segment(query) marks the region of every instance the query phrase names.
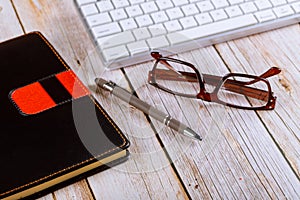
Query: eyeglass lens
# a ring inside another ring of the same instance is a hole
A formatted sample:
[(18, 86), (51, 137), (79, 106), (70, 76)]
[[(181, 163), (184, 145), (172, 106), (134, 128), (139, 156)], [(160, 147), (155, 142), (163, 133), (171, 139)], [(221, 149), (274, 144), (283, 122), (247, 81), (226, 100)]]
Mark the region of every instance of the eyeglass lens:
[(195, 96), (199, 93), (200, 89), (200, 87), (198, 79), (195, 72), (192, 68), (188, 66), (177, 62), (169, 61), (161, 60), (163, 61), (158, 62), (154, 71), (156, 83), (162, 88), (164, 88), (174, 93), (181, 95)]
[(229, 104), (236, 106), (247, 107), (261, 107), (266, 105), (268, 101), (269, 97), (268, 87), (267, 83), (259, 79), (250, 78), (246, 77), (238, 76), (230, 76), (224, 81), (217, 94), (219, 99), (224, 102), (224, 103)]

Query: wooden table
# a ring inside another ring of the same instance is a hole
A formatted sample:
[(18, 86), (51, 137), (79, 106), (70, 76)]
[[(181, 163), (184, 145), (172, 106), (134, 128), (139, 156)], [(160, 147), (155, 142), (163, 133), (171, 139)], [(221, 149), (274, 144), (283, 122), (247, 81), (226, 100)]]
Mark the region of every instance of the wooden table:
[(154, 120), (148, 118), (141, 112), (119, 101), (106, 93), (96, 95), (98, 99), (118, 125), (128, 136), (131, 142), (131, 158), (125, 163), (49, 194), (41, 199), (208, 199), (212, 198), (219, 199), (300, 199), (299, 177), (300, 173), (300, 147), (299, 143), (300, 123), (300, 29), (298, 24), (272, 31), (180, 54), (179, 57), (195, 64), (204, 73), (223, 75), (230, 71), (254, 74), (261, 74), (273, 65), (283, 69), (281, 74), (270, 79), (273, 91), (278, 98), (275, 111), (249, 111), (230, 108), (211, 103), (206, 103), (199, 100), (175, 97), (158, 90), (147, 84), (147, 71), (152, 68), (153, 62), (148, 62), (120, 70), (104, 71), (102, 65), (87, 62), (87, 56), (92, 57), (94, 46), (71, 0), (0, 0), (0, 42), (36, 30), (42, 32), (77, 74), (81, 74), (85, 83), (91, 85), (94, 77), (101, 76), (114, 81), (127, 88), (132, 88), (140, 98), (190, 125), (204, 137), (203, 142), (195, 142), (182, 137)]

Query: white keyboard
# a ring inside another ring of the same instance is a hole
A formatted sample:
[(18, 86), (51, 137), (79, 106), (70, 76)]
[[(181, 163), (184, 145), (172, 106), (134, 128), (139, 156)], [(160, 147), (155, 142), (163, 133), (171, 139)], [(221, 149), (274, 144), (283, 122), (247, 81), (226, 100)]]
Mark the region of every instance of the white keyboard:
[(276, 28), (300, 22), (300, 0), (75, 0), (79, 9), (90, 32), (98, 47), (105, 65), (109, 69), (113, 69), (127, 66), (152, 59), (151, 58), (149, 52), (156, 49), (173, 54), (209, 45)]

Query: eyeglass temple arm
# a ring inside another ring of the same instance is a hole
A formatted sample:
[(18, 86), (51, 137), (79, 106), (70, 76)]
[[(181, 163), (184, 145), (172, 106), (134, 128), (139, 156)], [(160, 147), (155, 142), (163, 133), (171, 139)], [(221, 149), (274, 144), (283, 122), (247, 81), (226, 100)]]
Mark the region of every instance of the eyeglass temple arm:
[[(264, 79), (271, 77), (280, 73), (281, 71), (281, 69), (277, 67), (271, 67), (271, 68), (259, 76), (261, 78), (266, 78)], [(245, 85), (248, 85), (253, 84), (258, 81), (260, 80), (253, 80), (251, 81), (242, 83)]]
[[(247, 83), (234, 80), (227, 80), (224, 86), (227, 90), (238, 93), (243, 94), (250, 97), (266, 101), (269, 95), (268, 91), (266, 91), (246, 86), (247, 85), (251, 83), (247, 81)], [(155, 72), (156, 78), (164, 80), (184, 81), (193, 82), (198, 82), (198, 80), (195, 73), (189, 72), (180, 72), (181, 75), (179, 76), (172, 71), (170, 71), (162, 69), (156, 69)], [(205, 74), (203, 74), (203, 77), (206, 83), (212, 85), (217, 86), (222, 79), (222, 77), (213, 75)], [(273, 76), (281, 72), (280, 68), (272, 67), (266, 72), (264, 73), (259, 77), (266, 78)], [(251, 81), (253, 85), (253, 83), (257, 82), (257, 80), (253, 80), (255, 81)], [(150, 79), (150, 75), (151, 71), (149, 74), (149, 81)]]
[[(271, 67), (271, 68), (259, 76), (262, 78), (266, 78), (279, 74), (281, 71), (281, 69), (277, 67)], [(181, 74), (176, 71), (168, 62), (164, 60), (160, 60), (161, 63), (163, 64), (169, 69), (179, 74)], [(163, 57), (162, 56), (159, 52), (153, 51), (155, 52), (151, 52), (151, 56), (157, 60)], [(255, 80), (253, 81), (251, 81), (246, 84), (251, 84), (258, 81)]]
[[(210, 84), (216, 86), (222, 78), (223, 77), (213, 75), (205, 74), (203, 74), (203, 77), (207, 84)], [(276, 67), (271, 67), (271, 68), (259, 76), (261, 78), (268, 78), (278, 74), (281, 72), (281, 69), (280, 69)], [(247, 82), (240, 81), (234, 80), (229, 80), (227, 81), (233, 84), (246, 85), (254, 84), (254, 83), (259, 81), (259, 79), (257, 80), (255, 80)]]
[(275, 75), (279, 74), (281, 71), (281, 69), (277, 67), (271, 67), (271, 68), (259, 76), (262, 78), (268, 78)]

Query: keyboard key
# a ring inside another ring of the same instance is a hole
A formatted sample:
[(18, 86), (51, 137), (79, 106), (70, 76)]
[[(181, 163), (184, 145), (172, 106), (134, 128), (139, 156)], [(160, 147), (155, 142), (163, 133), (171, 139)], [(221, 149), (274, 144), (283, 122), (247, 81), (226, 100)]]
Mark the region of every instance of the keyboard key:
[(138, 27), (134, 19), (132, 18), (127, 18), (129, 19), (122, 20), (119, 22), (121, 26), (124, 31), (134, 29)]
[(111, 47), (120, 45), (129, 43), (135, 41), (135, 39), (132, 33), (128, 31), (124, 32), (123, 32), (116, 34), (105, 37), (99, 38), (97, 41), (101, 49), (111, 48), (109, 47)]
[(148, 26), (153, 24), (153, 22), (149, 15), (141, 15), (143, 16), (139, 16), (135, 18), (136, 21), (139, 27), (143, 27)]
[(203, 0), (189, 0), (191, 4), (192, 3), (201, 1)]
[(193, 16), (188, 17), (182, 18), (179, 20), (183, 28), (186, 29), (196, 26), (197, 26), (197, 22), (195, 20)]
[(283, 17), (288, 16), (294, 14), (294, 12), (292, 8), (290, 6), (286, 5), (285, 6), (277, 7), (272, 10), (275, 12), (276, 16), (280, 18)]
[(197, 4), (197, 5), (200, 11), (203, 12), (210, 11), (214, 9), (214, 7), (210, 1), (202, 1), (198, 3)]
[(232, 5), (239, 4), (244, 2), (244, 0), (229, 0), (230, 5)]
[(152, 18), (156, 24), (159, 23), (163, 22), (168, 21), (168, 18), (165, 12), (164, 11), (160, 11), (158, 12), (152, 13), (151, 16)]
[(199, 25), (207, 24), (213, 22), (213, 20), (209, 14), (207, 13), (202, 13), (195, 16), (195, 17)]
[(155, 37), (147, 40), (147, 42), (149, 45), (150, 49), (157, 49), (169, 46), (169, 43), (165, 36), (157, 36), (159, 37)]
[(274, 13), (273, 14), (272, 10), (265, 10), (263, 11), (262, 11), (255, 13), (255, 15), (259, 22), (264, 22), (276, 19), (276, 17)]
[(149, 51), (149, 47), (145, 41), (136, 41), (138, 42), (131, 43), (127, 45), (127, 47), (131, 55), (135, 55), (140, 53), (147, 52)]
[(229, 19), (213, 23), (204, 25), (189, 29), (180, 31), (178, 32), (168, 34), (167, 37), (169, 40), (171, 44), (176, 44), (184, 42), (191, 40), (193, 40), (212, 35), (225, 32), (226, 31), (232, 30), (252, 25), (257, 24), (257, 22), (256, 18), (252, 15), (245, 15), (243, 16)]
[(218, 8), (222, 8), (230, 5), (229, 4), (227, 1), (228, 0), (211, 0), (214, 6), (218, 9)]
[(243, 12), (247, 14), (250, 13), (254, 12), (258, 10), (254, 3), (252, 2), (246, 2), (248, 3), (244, 3), (240, 5), (241, 8)]
[(177, 6), (181, 6), (189, 3), (188, 0), (173, 0), (174, 5)]
[(172, 32), (177, 31), (182, 29), (182, 28), (179, 22), (177, 21), (179, 20), (172, 20), (174, 21), (169, 21), (165, 23), (164, 24), (168, 32)]
[(110, 11), (110, 14), (113, 19), (113, 21), (116, 21), (127, 18), (127, 14), (125, 12), (123, 8), (119, 9), (118, 9)]
[(272, 4), (267, 0), (256, 0), (255, 3), (258, 9), (261, 10), (265, 9), (273, 7), (272, 6)]
[(113, 9), (114, 9), (114, 7), (112, 3), (110, 2), (112, 1), (99, 1), (101, 2), (97, 2), (97, 4), (96, 4), (98, 8), (100, 11), (100, 12), (104, 12), (109, 11)]
[(286, 2), (285, 0), (271, 0), (271, 2), (273, 5), (274, 6), (279, 6), (287, 3)]
[(169, 0), (160, 0), (155, 2), (157, 3), (157, 4), (160, 10), (164, 10), (170, 8), (172, 8), (174, 6), (172, 2)]
[(120, 46), (114, 47), (106, 49), (102, 51), (104, 58), (107, 62), (111, 62), (117, 59), (124, 58), (124, 57), (128, 57), (129, 55), (129, 53), (125, 46), (126, 45), (122, 45)]
[(163, 25), (161, 24), (154, 24), (156, 25), (149, 26), (150, 34), (151, 32), (152, 36), (156, 36), (166, 34), (167, 32), (167, 31)]
[(126, 11), (129, 17), (133, 17), (138, 16), (143, 14), (143, 12), (140, 7), (139, 5), (133, 5), (135, 6), (128, 7), (127, 6)]
[[(150, 49), (166, 47), (166, 50), (173, 45), (187, 42), (184, 49), (190, 50), (193, 46), (189, 47), (190, 42), (201, 38), (201, 44), (214, 44), (214, 42), (222, 40), (223, 35), (227, 36), (231, 33), (231, 39), (241, 35), (246, 35), (271, 29), (275, 25), (276, 27), (296, 23), (300, 12), (300, 0), (75, 0), (79, 6), (80, 11), (93, 35), (93, 38), (104, 52), (103, 56), (107, 60), (111, 61), (127, 57), (126, 62), (130, 63), (135, 63), (133, 55), (145, 56), (144, 52), (149, 52)], [(239, 29), (245, 27), (249, 28), (249, 33), (247, 29)], [(281, 22), (276, 25), (277, 19)], [(210, 40), (209, 36), (215, 36)], [(246, 30), (243, 34), (241, 30)], [(251, 26), (256, 24), (260, 26)], [(262, 27), (261, 31), (258, 27)]]
[(224, 10), (222, 9), (218, 9), (220, 10), (215, 10), (210, 12), (211, 15), (214, 21), (218, 21), (228, 18), (228, 17)]
[(181, 7), (183, 12), (184, 12), (185, 16), (187, 16), (194, 15), (199, 13), (199, 11), (195, 4), (189, 4)]
[(158, 7), (156, 6), (155, 2), (147, 2), (142, 4), (141, 5), (142, 9), (144, 12), (144, 13), (148, 14), (146, 13), (151, 13), (157, 11), (158, 11)]
[(166, 10), (168, 16), (171, 20), (179, 18), (184, 17), (184, 15), (181, 10), (181, 9), (177, 7), (175, 8), (174, 8)]
[(133, 30), (133, 33), (136, 39), (137, 40), (141, 40), (146, 39), (151, 37), (151, 36), (147, 28), (145, 26), (144, 28), (140, 28), (136, 29)]
[(233, 6), (225, 8), (225, 10), (229, 17), (235, 17), (243, 14), (243, 13), (239, 7), (237, 6)]
[(116, 22), (112, 22), (114, 23), (110, 23), (102, 25), (97, 26), (93, 28), (92, 27), (92, 31), (95, 37), (97, 38), (106, 36), (120, 32), (121, 32), (121, 29), (118, 23)]
[(77, 0), (78, 5), (80, 6), (85, 4), (92, 3), (96, 2), (98, 0)]
[(108, 13), (99, 13), (101, 14), (92, 15), (87, 17), (87, 21), (90, 27), (91, 25), (91, 27), (107, 23), (112, 21)]
[(84, 16), (92, 15), (93, 14), (97, 14), (98, 12), (98, 10), (95, 4), (88, 4), (83, 6), (82, 5), (81, 10)]
[(137, 4), (145, 2), (145, 0), (129, 0), (131, 5)]
[(292, 6), (296, 13), (300, 13), (300, 2), (296, 2), (298, 3), (293, 3)]
[(113, 3), (116, 8), (122, 8), (130, 5), (128, 1), (126, 0), (112, 0)]

